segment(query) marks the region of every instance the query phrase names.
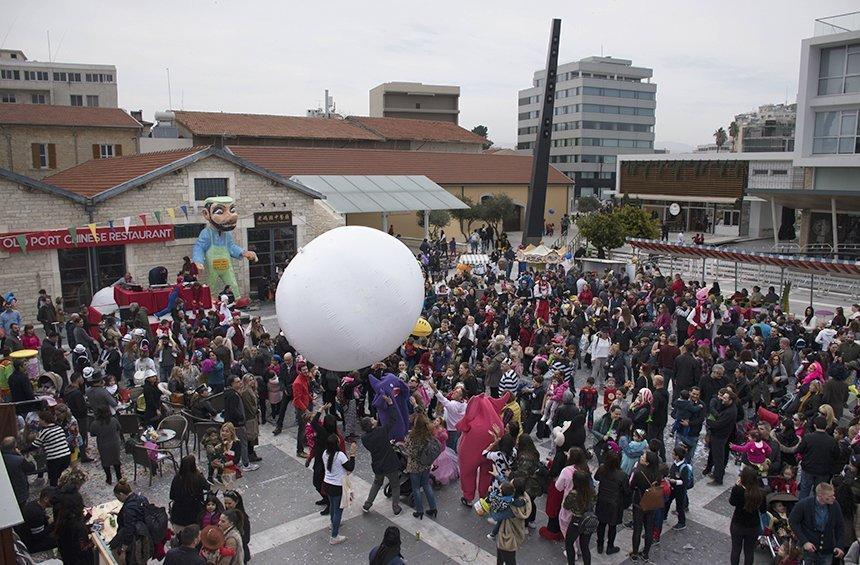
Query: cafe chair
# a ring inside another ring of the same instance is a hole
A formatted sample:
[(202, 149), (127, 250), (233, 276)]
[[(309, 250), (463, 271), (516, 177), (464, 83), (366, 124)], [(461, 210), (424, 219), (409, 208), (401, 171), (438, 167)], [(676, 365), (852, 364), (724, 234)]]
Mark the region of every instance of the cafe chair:
[(133, 440), (137, 437), (141, 428), (141, 422), (139, 416), (133, 413), (117, 413), (116, 416), (119, 422), (121, 430), (121, 434), (124, 436), (130, 436)]
[(197, 444), (197, 437), (194, 425), (198, 422), (211, 422), (211, 420), (194, 416), (188, 409), (184, 409), (180, 411), (181, 415), (185, 418), (188, 423), (188, 431), (185, 438), (186, 446), (186, 452), (190, 454), (191, 452), (188, 447), (188, 443), (189, 439), (194, 438), (194, 443), (191, 450), (196, 450)]
[(223, 411), (225, 406), (224, 395), (223, 391), (222, 393), (215, 394), (209, 397), (210, 404), (217, 414)]
[(213, 429), (217, 431), (221, 429), (222, 423), (210, 421), (205, 421), (203, 422), (195, 422), (193, 428), (194, 430), (197, 458), (200, 459), (200, 450), (202, 446), (202, 440), (209, 431)]
[(179, 457), (182, 458), (183, 452), (183, 446), (186, 442), (186, 438), (188, 431), (188, 422), (183, 415), (174, 414), (163, 418), (159, 424), (158, 429), (168, 429), (173, 431), (177, 434), (174, 439), (161, 443), (160, 448), (166, 450), (170, 450), (179, 449)]
[(149, 473), (149, 486), (152, 486), (152, 477), (157, 471), (159, 476), (163, 476), (162, 468), (164, 460), (168, 460), (172, 463), (175, 473), (178, 468), (176, 461), (172, 454), (168, 451), (160, 449), (154, 450), (156, 454), (155, 460), (150, 455), (150, 450), (140, 443), (133, 446), (134, 480), (136, 484), (137, 476), (137, 467), (141, 466)]

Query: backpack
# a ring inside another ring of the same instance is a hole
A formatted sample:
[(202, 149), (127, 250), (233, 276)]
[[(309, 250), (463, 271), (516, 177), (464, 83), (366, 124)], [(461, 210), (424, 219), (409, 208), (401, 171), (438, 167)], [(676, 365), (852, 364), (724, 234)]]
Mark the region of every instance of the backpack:
[(167, 535), (168, 523), (168, 515), (166, 509), (155, 505), (146, 501), (144, 505), (144, 521), (153, 544), (157, 545), (163, 541)]
[(595, 513), (588, 510), (581, 518), (579, 522), (579, 529), (580, 535), (590, 535), (596, 532), (599, 524), (599, 520)]
[(419, 456), (419, 463), (424, 467), (428, 467), (432, 465), (441, 453), (441, 445), (435, 438), (431, 438), (422, 449)]
[(680, 478), (685, 481), (685, 488), (688, 490), (693, 488), (695, 484), (695, 479), (694, 472), (692, 466), (688, 463), (684, 463), (679, 470), (680, 474)]
[(147, 529), (144, 525), (137, 523), (135, 526), (134, 536), (126, 557), (126, 562), (130, 565), (146, 565), (150, 559), (154, 557), (155, 551), (154, 544)]

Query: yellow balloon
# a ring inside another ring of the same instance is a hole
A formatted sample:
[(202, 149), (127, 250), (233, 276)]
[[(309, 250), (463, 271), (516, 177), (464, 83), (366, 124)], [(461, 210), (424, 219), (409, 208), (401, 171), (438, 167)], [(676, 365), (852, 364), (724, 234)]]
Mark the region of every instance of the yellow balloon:
[(413, 329), (412, 334), (417, 337), (425, 337), (430, 335), (433, 331), (432, 327), (428, 321), (422, 317), (418, 319)]

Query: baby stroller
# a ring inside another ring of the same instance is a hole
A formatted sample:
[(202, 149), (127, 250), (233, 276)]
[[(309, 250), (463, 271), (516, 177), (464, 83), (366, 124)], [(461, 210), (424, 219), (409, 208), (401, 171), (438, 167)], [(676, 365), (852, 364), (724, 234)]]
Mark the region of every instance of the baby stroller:
[(774, 562), (778, 562), (778, 555), (781, 546), (785, 545), (790, 549), (797, 544), (787, 519), (794, 505), (798, 501), (798, 497), (789, 493), (769, 493), (766, 498), (768, 509), (762, 516), (762, 534), (759, 539), (759, 545), (772, 556)]
[[(397, 445), (394, 445), (394, 450), (397, 456), (400, 467), (401, 478), (399, 492), (400, 499), (406, 498), (407, 504), (414, 507), (414, 503), (412, 489), (411, 481), (409, 477), (405, 472), (406, 464), (406, 456), (401, 447)], [(385, 485), (383, 492), (386, 497), (392, 497), (392, 485), (389, 483)]]

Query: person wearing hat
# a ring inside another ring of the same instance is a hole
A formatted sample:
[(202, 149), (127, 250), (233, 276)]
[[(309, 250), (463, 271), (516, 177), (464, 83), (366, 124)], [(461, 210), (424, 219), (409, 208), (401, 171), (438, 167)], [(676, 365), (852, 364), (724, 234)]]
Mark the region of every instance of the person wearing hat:
[(86, 391), (86, 398), (90, 409), (95, 413), (102, 408), (106, 409), (111, 415), (116, 413), (118, 405), (117, 399), (104, 387), (104, 376), (100, 373), (94, 373), (89, 382), (89, 386)]
[(89, 367), (91, 364), (89, 353), (85, 345), (78, 343), (72, 351), (72, 369), (77, 372), (82, 372), (84, 368)]
[[(64, 402), (78, 422), (78, 426), (82, 441), (80, 462), (85, 463), (94, 461), (88, 456), (87, 452), (89, 433), (89, 421), (87, 400), (84, 394), (84, 376), (79, 373), (73, 373), (63, 395)], [(86, 367), (91, 372), (92, 368)]]
[(40, 347), (40, 356), (44, 370), (47, 372), (53, 372), (61, 377), (65, 386), (68, 373), (71, 367), (66, 355), (58, 346), (59, 335), (52, 328), (47, 334)]
[(144, 379), (143, 392), (138, 398), (136, 410), (141, 419), (144, 426), (151, 425), (155, 426), (160, 418), (161, 410), (161, 390), (157, 387), (158, 379), (158, 373), (153, 369), (146, 369), (143, 375)]
[(253, 262), (257, 261), (256, 253), (244, 249), (235, 243), (231, 232), (236, 228), (238, 216), (234, 199), (228, 196), (207, 197), (201, 212), (207, 223), (200, 233), (193, 249), (192, 258), (199, 271), (207, 273), (209, 286), (213, 289), (228, 286), (235, 289), (239, 288), (233, 268), (231, 259), (243, 257)]
[(221, 563), (222, 555), (221, 550), (224, 546), (224, 534), (218, 526), (211, 525), (204, 527), (200, 535), (200, 542), (202, 546), (201, 553), (205, 563)]

